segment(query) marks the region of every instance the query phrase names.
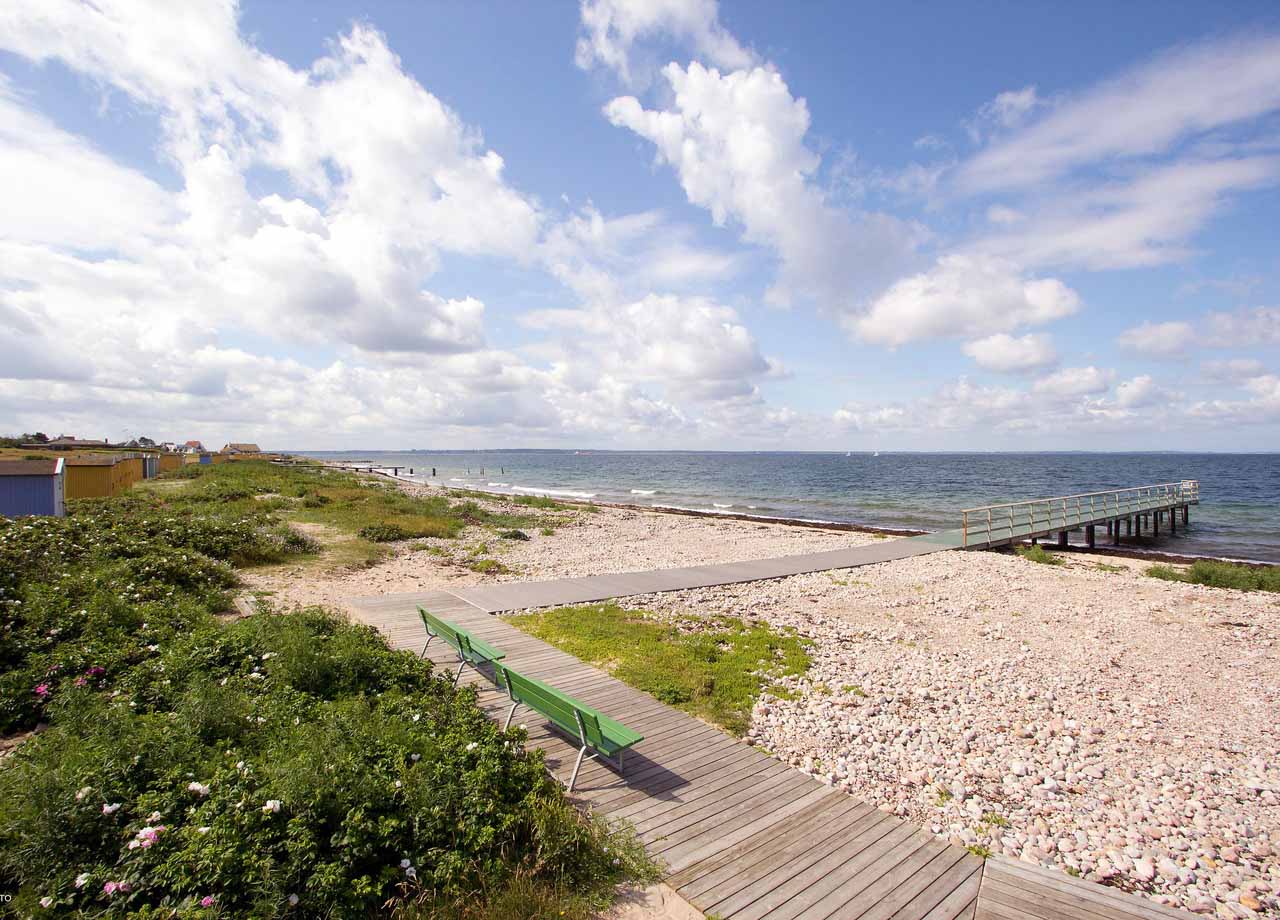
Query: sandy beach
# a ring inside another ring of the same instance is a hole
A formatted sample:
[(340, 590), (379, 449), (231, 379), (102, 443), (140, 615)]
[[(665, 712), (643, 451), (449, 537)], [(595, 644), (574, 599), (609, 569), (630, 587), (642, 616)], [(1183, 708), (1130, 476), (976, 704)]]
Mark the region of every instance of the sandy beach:
[[(811, 671), (780, 694), (762, 696), (754, 711), (748, 739), (795, 766), (972, 849), (1057, 867), (1186, 909), (1224, 917), (1247, 917), (1280, 910), (1280, 597), (1157, 580), (1143, 574), (1149, 561), (1072, 552), (1061, 566), (1040, 565), (1009, 553), (944, 553), (842, 571), (626, 599), (623, 604), (664, 618), (723, 612), (797, 630), (813, 641)], [(277, 605), (318, 604), (340, 608), (345, 597), (752, 559), (863, 544), (885, 536), (605, 507), (589, 510), (541, 511), (548, 530), (527, 528), (528, 541), (504, 540), (477, 527), (455, 540), (406, 541), (388, 560), (367, 568), (288, 567), (251, 573), (249, 589), (268, 594)], [(497, 575), (472, 572), (465, 562), (478, 546), (510, 570)]]

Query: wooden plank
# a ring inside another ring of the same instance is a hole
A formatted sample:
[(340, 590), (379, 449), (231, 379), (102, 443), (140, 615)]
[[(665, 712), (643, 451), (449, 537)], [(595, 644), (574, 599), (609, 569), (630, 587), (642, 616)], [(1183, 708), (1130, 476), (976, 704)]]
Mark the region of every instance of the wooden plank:
[[(949, 870), (963, 861), (966, 852), (936, 839), (918, 852), (920, 859), (913, 857), (901, 863), (851, 900), (844, 900), (842, 890), (838, 889), (824, 900), (837, 904), (827, 916), (857, 917), (861, 920), (885, 920), (926, 890), (933, 882), (945, 876)], [(815, 912), (823, 909), (824, 901), (815, 905)]]
[(637, 833), (646, 838), (668, 840), (673, 835), (691, 828), (702, 828), (708, 820), (717, 822), (735, 813), (734, 809), (748, 808), (768, 798), (785, 795), (789, 787), (811, 781), (806, 777), (780, 763), (775, 763), (768, 772), (754, 784), (711, 797), (711, 801), (701, 801), (674, 816), (663, 814), (646, 821), (635, 823)]
[(987, 861), (983, 880), (1004, 881), (1016, 886), (1043, 889), (1047, 892), (1057, 892), (1071, 897), (1092, 901), (1116, 911), (1142, 917), (1148, 920), (1186, 920), (1190, 915), (1136, 896), (1072, 877), (1062, 873), (999, 857), (993, 857)]
[(767, 827), (782, 827), (794, 815), (825, 796), (831, 794), (831, 790), (819, 786), (800, 796), (758, 815), (748, 814), (735, 819), (722, 829), (714, 829), (661, 854), (672, 872), (677, 872), (692, 863), (700, 860), (724, 847), (731, 847)]
[(733, 881), (749, 882), (751, 877), (761, 874), (766, 864), (778, 865), (790, 861), (797, 853), (820, 846), (832, 837), (846, 834), (857, 813), (869, 813), (872, 807), (849, 796), (841, 797), (824, 797), (797, 814), (780, 831), (770, 825), (733, 847), (723, 848), (708, 858), (699, 861), (668, 877), (667, 882), (687, 897), (703, 894)]
[(946, 844), (922, 833), (916, 833), (853, 874), (834, 872), (790, 900), (775, 915), (776, 920), (786, 920), (805, 914), (820, 920), (840, 909), (845, 916), (856, 917), (860, 911), (891, 890), (895, 884), (927, 865)]
[(978, 857), (972, 857), (972, 862), (968, 859), (962, 860), (958, 867), (968, 867), (971, 871), (933, 905), (929, 907), (930, 895), (945, 886), (945, 877), (935, 881), (926, 892), (895, 914), (893, 920), (956, 920), (956, 918), (971, 917), (976, 909), (977, 900), (982, 879), (983, 863)]
[[(723, 860), (713, 870), (695, 878), (686, 886), (690, 896), (704, 896), (714, 903), (725, 900), (758, 880), (769, 876), (785, 866), (795, 866), (799, 872), (806, 858), (818, 859), (824, 848), (834, 841), (847, 840), (882, 820), (884, 815), (865, 803), (855, 801), (853, 808), (835, 812), (827, 826), (814, 827), (813, 823), (798, 819), (794, 830), (784, 829), (780, 834), (775, 827), (769, 827), (760, 833), (769, 835), (766, 844), (759, 846), (745, 858)], [(830, 803), (821, 801), (817, 804), (824, 806)]]
[(829, 852), (812, 854), (813, 858), (787, 865), (757, 881), (726, 900), (712, 904), (706, 912), (748, 920), (755, 920), (782, 908), (822, 879), (835, 875), (839, 881), (852, 877), (865, 866), (875, 861), (879, 854), (914, 836), (915, 828), (882, 813), (882, 817), (874, 824)]
[(727, 786), (739, 786), (757, 781), (762, 778), (765, 771), (770, 769), (770, 762), (766, 760), (735, 761), (728, 769), (716, 771), (704, 781), (687, 785), (668, 798), (656, 799), (652, 797), (617, 808), (610, 811), (612, 817), (623, 818), (633, 822), (641, 822), (672, 808), (687, 809), (694, 803), (718, 793)]

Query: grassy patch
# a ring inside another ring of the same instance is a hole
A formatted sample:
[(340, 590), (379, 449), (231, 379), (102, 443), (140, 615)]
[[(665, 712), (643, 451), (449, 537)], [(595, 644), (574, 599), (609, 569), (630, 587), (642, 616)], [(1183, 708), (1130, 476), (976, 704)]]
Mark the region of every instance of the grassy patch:
[(753, 702), (776, 677), (802, 675), (809, 667), (808, 641), (791, 633), (776, 633), (764, 625), (727, 617), (708, 617), (699, 621), (697, 631), (687, 631), (645, 617), (642, 611), (627, 611), (613, 603), (560, 609), (512, 617), (511, 623), (583, 660), (609, 671), (613, 676), (669, 704), (716, 723), (739, 735), (746, 731)]
[(977, 844), (971, 844), (966, 846), (967, 850), (974, 855), (985, 860), (992, 857), (994, 854), (988, 847)]
[(1049, 565), (1060, 565), (1064, 564), (1063, 560), (1057, 556), (1046, 551), (1040, 544), (1029, 546), (1020, 546), (1015, 548), (1015, 552), (1021, 557), (1032, 562)]
[(1114, 565), (1103, 563), (1095, 563), (1094, 566), (1097, 570), (1110, 573), (1122, 573), (1127, 571), (1126, 567), (1118, 565)]
[(466, 567), (472, 571), (483, 574), (500, 574), (509, 573), (511, 569), (499, 561), (494, 559), (486, 558), (472, 558), (464, 563)]
[(1154, 565), (1146, 569), (1146, 575), (1156, 578), (1245, 591), (1259, 590), (1280, 593), (1280, 566), (1255, 567), (1209, 560), (1198, 560), (1185, 569), (1164, 565)]
[(517, 496), (512, 499), (513, 503), (520, 506), (536, 508), (546, 510), (566, 510), (570, 507), (545, 496), (527, 495)]

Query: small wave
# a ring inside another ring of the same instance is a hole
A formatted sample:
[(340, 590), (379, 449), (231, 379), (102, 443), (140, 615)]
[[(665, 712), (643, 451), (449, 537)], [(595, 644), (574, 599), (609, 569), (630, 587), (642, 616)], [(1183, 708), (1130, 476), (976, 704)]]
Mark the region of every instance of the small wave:
[(498, 482), (490, 482), (486, 484), (490, 487), (496, 487), (505, 488), (510, 486), (510, 483)]
[(664, 504), (656, 504), (652, 507), (656, 509), (690, 512), (702, 514), (727, 514), (731, 513), (723, 508), (717, 507), (695, 507)]
[(570, 490), (561, 490), (538, 487), (513, 487), (513, 491), (531, 494), (558, 497), (586, 499), (590, 499), (595, 497), (597, 493), (591, 492), (585, 492)]
[(451, 477), (450, 480), (452, 482), (466, 482), (465, 478), (457, 477)]
[(713, 506), (718, 509), (726, 509), (734, 507), (732, 503), (725, 504), (717, 503), (713, 503)]
[(652, 495), (656, 494), (657, 490), (635, 489), (631, 489), (629, 494), (638, 495)]

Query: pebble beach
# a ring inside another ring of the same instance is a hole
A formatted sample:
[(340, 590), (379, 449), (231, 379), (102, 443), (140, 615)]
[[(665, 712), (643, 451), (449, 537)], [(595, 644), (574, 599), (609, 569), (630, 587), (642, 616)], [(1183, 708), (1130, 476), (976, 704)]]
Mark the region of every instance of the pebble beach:
[[(1225, 918), (1280, 915), (1280, 597), (1159, 580), (1143, 574), (1149, 561), (1073, 552), (1058, 566), (1033, 563), (1012, 553), (950, 553), (748, 584), (626, 598), (622, 604), (690, 627), (699, 614), (729, 614), (796, 631), (812, 641), (810, 670), (759, 698), (747, 739), (786, 762), (971, 850), (1051, 866), (1197, 913)], [(836, 548), (885, 539), (882, 535), (604, 507), (546, 512), (548, 531), (530, 530), (528, 541), (500, 541), (479, 533), (456, 540), (411, 541), (371, 568), (327, 571), (276, 568), (251, 575), (251, 589), (269, 593), (278, 605), (319, 604), (340, 608), (347, 597), (742, 560)], [(461, 551), (481, 539), (508, 572), (484, 575), (466, 568)]]

